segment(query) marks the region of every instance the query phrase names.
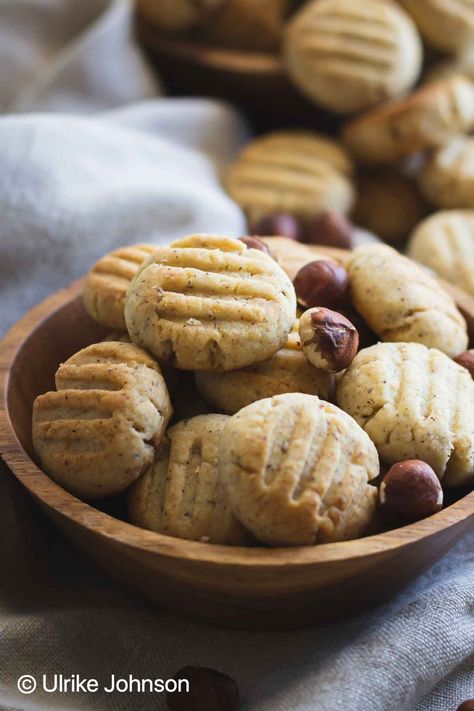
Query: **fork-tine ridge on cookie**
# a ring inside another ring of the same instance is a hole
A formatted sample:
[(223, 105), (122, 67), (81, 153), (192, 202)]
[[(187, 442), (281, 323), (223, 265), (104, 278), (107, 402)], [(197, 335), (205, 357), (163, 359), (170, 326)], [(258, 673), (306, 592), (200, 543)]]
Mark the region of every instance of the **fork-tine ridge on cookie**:
[(240, 544), (248, 540), (248, 534), (232, 513), (227, 503), (217, 467), (217, 454), (218, 442), (227, 419), (224, 415), (199, 415), (174, 425), (167, 433), (167, 441), (160, 449), (152, 465), (132, 487), (129, 494), (129, 509), (131, 521), (137, 525), (158, 532), (186, 539), (225, 544)]
[(348, 212), (354, 203), (354, 190), (349, 177), (353, 171), (352, 163), (344, 148), (335, 141), (320, 135), (301, 131), (282, 131), (269, 134), (257, 139), (246, 146), (227, 174), (226, 187), (232, 198), (242, 207), (252, 224), (268, 213), (287, 212), (306, 220), (325, 210), (335, 210), (339, 212)]
[(231, 415), (247, 405), (261, 399), (288, 392), (299, 392), (316, 395), (328, 401), (333, 398), (335, 386), (333, 375), (312, 366), (303, 353), (298, 334), (298, 324), (297, 322), (288, 337), (287, 343), (269, 359), (257, 364), (238, 370), (225, 373), (202, 371), (195, 375), (197, 389), (210, 404), (219, 410)]
[(360, 351), (346, 372), (338, 388), (338, 404), (362, 426), (375, 444), (382, 459), (389, 464), (409, 459), (419, 459), (429, 464), (446, 486), (462, 485), (474, 480), (474, 382), (468, 371), (439, 351), (414, 343), (381, 343)]
[(135, 345), (115, 342), (102, 342), (83, 349), (60, 366), (56, 374), (57, 390), (39, 396), (35, 401), (33, 415), (33, 439), (35, 448), (46, 471), (60, 484), (70, 492), (87, 499), (99, 498), (116, 494), (127, 488), (153, 460), (154, 447), (159, 445), (172, 411), (165, 382), (155, 361)]
[(219, 466), (230, 504), (240, 521), (262, 542), (274, 545), (299, 545), (348, 539), (361, 535), (369, 523), (375, 510), (376, 489), (368, 483), (379, 474), (377, 451), (369, 438), (352, 418), (335, 406), (310, 395), (291, 393), (261, 400), (242, 409), (226, 422), (219, 448)]
[(91, 317), (96, 321), (110, 328), (125, 331), (124, 304), (127, 290), (139, 267), (147, 257), (155, 251), (156, 247), (150, 244), (140, 244), (133, 246), (122, 247), (107, 254), (96, 263), (86, 276), (83, 293), (84, 306)]
[(160, 360), (170, 360), (179, 368), (187, 370), (232, 370), (268, 358), (283, 345), (295, 321), (296, 303), (293, 287), (288, 277), (273, 259), (259, 250), (247, 249), (243, 243), (233, 239), (198, 234), (159, 248), (140, 268), (128, 291), (125, 309), (126, 322), (131, 339), (152, 353)]

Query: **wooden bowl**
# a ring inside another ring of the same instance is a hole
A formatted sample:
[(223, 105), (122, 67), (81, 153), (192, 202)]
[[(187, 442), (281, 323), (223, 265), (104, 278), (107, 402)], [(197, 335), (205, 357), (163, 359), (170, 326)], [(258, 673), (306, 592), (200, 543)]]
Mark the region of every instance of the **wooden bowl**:
[[(59, 487), (37, 467), (31, 441), (31, 412), (35, 396), (53, 387), (53, 376), (58, 364), (80, 348), (103, 337), (104, 331), (91, 321), (84, 311), (80, 297), (81, 281), (53, 295), (34, 308), (9, 331), (0, 347), (0, 372), (2, 379), (0, 398), (0, 453), (12, 471), (46, 513), (82, 551), (104, 571), (145, 597), (177, 613), (213, 624), (244, 628), (287, 628), (328, 621), (371, 606), (385, 599), (440, 558), (474, 523), (474, 492), (469, 493), (439, 513), (416, 524), (354, 541), (288, 549), (237, 548), (180, 540), (140, 529), (82, 502)], [(282, 264), (291, 273), (322, 251), (275, 237), (270, 241)], [(473, 328), (474, 324), (474, 300), (452, 287), (447, 287), (454, 295)], [(336, 258), (344, 260), (344, 252), (323, 250)]]
[(230, 101), (246, 112), (258, 129), (265, 129), (295, 125), (326, 131), (335, 132), (338, 126), (337, 118), (308, 101), (292, 84), (285, 72), (280, 57), (275, 54), (260, 52), (248, 52), (204, 45), (193, 41), (176, 39), (163, 36), (146, 21), (138, 17), (136, 23), (136, 34), (157, 74), (162, 78), (168, 91), (180, 95), (208, 96)]

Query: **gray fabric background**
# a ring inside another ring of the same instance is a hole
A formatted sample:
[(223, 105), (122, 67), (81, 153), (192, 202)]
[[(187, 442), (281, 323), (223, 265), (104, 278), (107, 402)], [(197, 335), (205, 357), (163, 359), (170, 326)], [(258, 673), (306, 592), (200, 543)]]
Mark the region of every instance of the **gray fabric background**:
[[(130, 37), (130, 5), (124, 0), (0, 0), (0, 107), (4, 113), (0, 123), (0, 333), (35, 301), (81, 274), (95, 258), (115, 245), (143, 240), (163, 241), (194, 229), (240, 234), (244, 218), (219, 187), (218, 173), (246, 137), (246, 126), (232, 110), (214, 102), (155, 99), (158, 90)], [(16, 690), (16, 679), (23, 674), (77, 673), (106, 683), (110, 674), (166, 678), (186, 664), (206, 664), (231, 674), (240, 684), (244, 711), (454, 711), (461, 701), (474, 696), (474, 534), (468, 536), (427, 574), (390, 602), (375, 610), (339, 624), (292, 633), (272, 634), (220, 631), (176, 619), (118, 589), (89, 566), (45, 520), (0, 463), (0, 709), (165, 709), (164, 698), (151, 695), (21, 695)]]

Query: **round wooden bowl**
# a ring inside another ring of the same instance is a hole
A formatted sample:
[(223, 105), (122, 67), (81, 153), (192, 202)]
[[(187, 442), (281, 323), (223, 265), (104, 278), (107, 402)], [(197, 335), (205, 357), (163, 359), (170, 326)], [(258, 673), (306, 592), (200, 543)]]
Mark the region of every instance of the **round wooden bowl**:
[[(90, 320), (82, 307), (80, 281), (53, 295), (34, 308), (9, 331), (0, 346), (0, 455), (45, 512), (83, 552), (108, 574), (143, 596), (174, 612), (213, 624), (244, 628), (287, 628), (325, 622), (371, 606), (385, 599), (440, 558), (474, 524), (474, 492), (468, 493), (434, 516), (412, 525), (353, 541), (313, 546), (282, 549), (229, 547), (182, 540), (140, 529), (82, 502), (55, 484), (36, 464), (31, 438), (31, 412), (35, 396), (53, 387), (53, 377), (59, 363), (81, 348), (103, 337), (105, 332)], [(291, 274), (322, 250), (275, 238), (270, 241), (282, 264)], [(474, 300), (456, 289), (447, 287), (454, 294), (472, 329), (474, 325)], [(328, 251), (331, 256), (344, 260), (344, 252)]]
[(258, 128), (263, 129), (296, 124), (332, 132), (337, 131), (337, 121), (334, 116), (311, 103), (294, 87), (284, 70), (280, 57), (276, 54), (242, 51), (204, 45), (193, 41), (170, 38), (162, 35), (145, 20), (139, 17), (136, 21), (136, 34), (158, 75), (172, 94), (202, 96), (224, 99), (237, 105), (248, 114)]

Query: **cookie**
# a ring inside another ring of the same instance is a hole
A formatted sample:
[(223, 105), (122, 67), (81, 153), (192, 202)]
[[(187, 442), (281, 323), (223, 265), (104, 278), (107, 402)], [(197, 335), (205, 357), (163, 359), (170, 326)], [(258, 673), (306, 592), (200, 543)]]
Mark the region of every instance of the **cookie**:
[(437, 208), (474, 208), (474, 138), (462, 136), (458, 136), (434, 152), (425, 165), (420, 177), (420, 187), (427, 200)]
[(261, 251), (247, 248), (243, 242), (231, 238), (208, 235), (191, 235), (159, 248), (140, 268), (127, 293), (125, 312), (126, 324), (132, 340), (160, 359), (171, 361), (176, 367), (186, 370), (234, 370), (268, 358), (281, 348), (295, 322), (296, 302), (293, 285), (279, 265), (269, 256)]
[(56, 374), (56, 390), (39, 396), (34, 403), (33, 416), (33, 441), (36, 452), (46, 472), (59, 484), (80, 498), (95, 499), (117, 494), (125, 490), (152, 462), (155, 448), (160, 442), (172, 411), (167, 389), (158, 365), (149, 355), (134, 345), (116, 342), (101, 342), (81, 350), (60, 366)]
[(349, 177), (353, 170), (351, 161), (344, 149), (335, 141), (320, 135), (301, 131), (282, 131), (265, 135), (246, 146), (228, 172), (225, 184), (228, 192), (244, 211), (251, 225), (269, 213), (288, 213), (306, 221), (323, 211), (330, 210), (345, 213), (351, 209), (354, 201), (354, 189)]
[(204, 398), (215, 408), (230, 415), (255, 401), (283, 393), (298, 392), (317, 395), (326, 400), (334, 398), (334, 377), (330, 374), (317, 369), (310, 364), (302, 352), (298, 334), (298, 324), (296, 324), (289, 336), (286, 345), (269, 359), (244, 369), (225, 373), (207, 372), (196, 372), (196, 386)]
[(203, 23), (212, 21), (215, 12), (230, 0), (137, 0), (137, 8), (140, 15), (162, 32), (173, 34), (180, 34), (194, 29)]
[(427, 206), (415, 182), (408, 177), (391, 169), (384, 169), (370, 173), (362, 174), (357, 181), (357, 200), (351, 217), (355, 223), (371, 232), (389, 244), (400, 245), (406, 242), (411, 232), (427, 213)]
[(347, 266), (350, 279), (353, 303), (371, 329), (384, 341), (403, 341), (421, 343), (429, 347), (437, 348), (453, 358), (467, 348), (468, 339), (466, 323), (452, 298), (433, 277), (411, 260), (403, 256), (387, 245), (376, 244), (361, 247), (354, 251)]
[(470, 131), (474, 125), (474, 86), (466, 77), (456, 76), (448, 79), (432, 83), (418, 90), (406, 98), (390, 102), (365, 114), (346, 125), (343, 132), (344, 141), (354, 156), (360, 163), (369, 165), (392, 164), (409, 155), (425, 150), (439, 147), (458, 134)]
[(422, 222), (412, 234), (408, 248), (410, 257), (425, 265), (434, 271), (441, 277), (474, 295), (474, 210), (452, 210), (437, 212)]
[(123, 247), (107, 254), (96, 263), (86, 276), (84, 284), (83, 301), (86, 311), (97, 322), (110, 328), (125, 331), (124, 304), (127, 290), (139, 267), (147, 257), (155, 251), (156, 245), (141, 244), (140, 245)]
[(231, 507), (239, 520), (263, 543), (282, 546), (311, 544), (359, 537), (369, 525), (374, 513), (378, 490), (368, 482), (379, 474), (378, 456), (373, 443), (352, 418), (335, 406), (310, 395), (292, 393), (261, 400), (242, 409), (226, 422), (219, 444), (219, 468)]
[(399, 0), (400, 4), (408, 11), (415, 21), (426, 42), (435, 48), (450, 52), (457, 52), (474, 41), (474, 5), (471, 0)]
[(175, 425), (168, 430), (166, 441), (159, 450), (152, 465), (130, 490), (128, 500), (130, 521), (141, 527), (178, 538), (222, 544), (242, 545), (250, 537), (229, 509), (217, 466), (218, 443), (227, 420), (227, 416), (210, 414), (198, 416)]
[(430, 465), (444, 484), (455, 486), (474, 480), (474, 383), (468, 371), (439, 351), (414, 343), (380, 343), (360, 352), (347, 370), (338, 388), (338, 404), (358, 422), (375, 444), (382, 459), (388, 464), (410, 459), (419, 459)]
[(420, 73), (422, 60), (422, 44), (416, 28), (410, 17), (395, 3), (376, 0), (316, 0), (308, 3), (290, 22), (286, 34), (284, 48), (284, 60), (287, 71), (297, 86), (308, 98), (330, 110), (340, 114), (357, 112), (369, 108), (400, 94), (414, 85)]

